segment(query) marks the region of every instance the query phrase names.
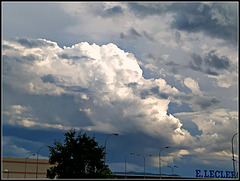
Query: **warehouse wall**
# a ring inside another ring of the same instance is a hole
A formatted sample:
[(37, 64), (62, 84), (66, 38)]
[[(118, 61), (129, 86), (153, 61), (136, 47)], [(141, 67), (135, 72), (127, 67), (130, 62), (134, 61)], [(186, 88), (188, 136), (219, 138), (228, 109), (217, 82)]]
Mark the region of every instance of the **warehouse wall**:
[[(2, 174), (1, 178), (4, 179), (25, 179), (26, 176), (26, 179), (36, 179), (36, 173), (37, 159), (28, 158), (26, 162), (26, 158), (17, 158), (7, 157), (3, 157), (2, 160), (2, 170), (1, 174)], [(46, 179), (47, 168), (54, 166), (48, 163), (48, 159), (38, 159), (38, 171), (37, 178), (40, 179)], [(26, 167), (26, 171), (25, 173), (25, 169)]]

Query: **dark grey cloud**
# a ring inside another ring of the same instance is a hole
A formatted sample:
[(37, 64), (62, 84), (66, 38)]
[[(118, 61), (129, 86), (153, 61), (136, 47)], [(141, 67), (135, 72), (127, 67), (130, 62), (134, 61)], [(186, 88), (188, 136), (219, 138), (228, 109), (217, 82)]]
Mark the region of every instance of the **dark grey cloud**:
[(59, 85), (59, 84), (61, 80), (58, 79), (60, 78), (53, 76), (55, 75), (49, 74), (42, 76), (41, 78), (44, 83), (50, 83), (54, 84), (59, 87), (62, 88), (67, 91), (76, 92), (81, 92), (85, 93), (90, 94), (89, 90), (86, 88), (84, 88), (80, 86), (71, 86)]
[(146, 99), (150, 94), (148, 90), (142, 90), (140, 93), (141, 100), (142, 99)]
[(57, 55), (60, 57), (58, 58), (65, 59), (71, 59), (76, 60), (82, 58), (88, 58), (85, 56), (81, 57), (77, 56), (70, 56), (66, 54)]
[(46, 82), (51, 83), (55, 83), (56, 81), (55, 77), (51, 74), (48, 74), (41, 77), (41, 78), (44, 83), (48, 83)]
[(160, 98), (164, 99), (168, 99), (169, 95), (166, 93), (160, 93), (158, 94)]
[(198, 97), (200, 98), (196, 98), (195, 103), (196, 104), (203, 110), (205, 110), (213, 106), (215, 106), (221, 102), (219, 100), (215, 98), (205, 97)]
[(193, 63), (191, 60), (189, 63), (189, 68), (191, 68), (193, 70), (197, 71), (204, 72), (201, 67), (202, 66), (197, 66), (194, 64)]
[(176, 31), (175, 34), (175, 42), (177, 43), (181, 43), (182, 42), (181, 37), (181, 36), (180, 32)]
[(159, 86), (154, 86), (156, 87), (153, 87), (150, 89), (152, 93), (157, 94), (159, 94)]
[(184, 102), (186, 102), (192, 100), (193, 96), (192, 98), (192, 95), (180, 94), (176, 94), (178, 95), (175, 95), (172, 97), (176, 100), (180, 100)]
[(204, 59), (204, 62), (211, 67), (215, 68), (216, 69), (228, 69), (230, 66), (230, 61), (227, 57), (223, 56), (222, 57), (218, 57), (215, 53), (216, 50), (211, 50), (213, 51), (210, 51)]
[(136, 88), (136, 86), (139, 84), (137, 82), (133, 82), (128, 84), (125, 86)]
[[(219, 38), (223, 39), (234, 44), (237, 43), (238, 38), (237, 33), (237, 8), (237, 4), (233, 3), (212, 3), (211, 6), (209, 4), (195, 3), (173, 3), (168, 10), (171, 11), (175, 11), (174, 20), (171, 24), (171, 27), (176, 29), (185, 31), (190, 32), (199, 32), (201, 31), (208, 35), (212, 37)], [(215, 17), (213, 11), (221, 13), (221, 17)], [(225, 22), (219, 22), (223, 20)]]
[(143, 37), (149, 40), (150, 41), (154, 41), (154, 39), (150, 34), (145, 31), (139, 32), (135, 29), (134, 28), (130, 28), (127, 33), (120, 33), (120, 38), (123, 39), (128, 40), (133, 39), (135, 40), (139, 38)]
[(172, 96), (173, 95), (164, 92), (160, 92), (159, 90), (159, 86), (155, 86), (150, 88), (151, 89), (143, 89), (138, 92), (136, 91), (139, 87), (138, 88), (139, 84), (134, 82), (133, 83), (129, 83), (127, 86), (132, 88), (132, 90), (136, 93), (134, 94), (139, 94), (139, 95), (141, 99), (145, 99), (150, 96), (155, 96), (161, 99), (167, 99), (170, 97), (168, 96)]
[(202, 67), (202, 64), (203, 60), (200, 55), (199, 55), (195, 53), (194, 52), (191, 56), (191, 61), (189, 62), (189, 66), (192, 70), (201, 72), (206, 73), (212, 75), (209, 71), (204, 71)]
[(43, 40), (37, 39), (31, 39), (23, 38), (20, 38), (16, 39), (17, 42), (21, 44), (21, 45), (26, 47), (27, 48), (34, 48), (39, 47), (50, 46), (54, 46), (54, 44), (52, 43), (47, 42)]
[(172, 73), (176, 74), (175, 75), (180, 73), (179, 69), (180, 71), (180, 69), (176, 67), (171, 67), (169, 71)]
[(154, 86), (156, 87), (152, 87), (150, 90), (152, 93), (156, 95), (160, 98), (164, 99), (168, 99), (169, 95), (167, 93), (161, 92), (159, 90), (159, 86)]
[(171, 11), (175, 12), (177, 13), (173, 16), (174, 18), (174, 20), (171, 25), (174, 28), (181, 30), (185, 30), (190, 32), (194, 32), (199, 31), (200, 28), (204, 28), (201, 26), (206, 26), (205, 22), (206, 23), (208, 23), (207, 19), (211, 19), (209, 12), (211, 10), (209, 6), (205, 5), (202, 11), (199, 11), (198, 9), (201, 4), (202, 3), (173, 3), (172, 6), (170, 6), (168, 10)]
[(222, 3), (203, 3), (197, 2), (191, 3), (181, 3), (176, 2), (172, 3), (155, 3), (151, 4), (141, 3), (129, 3), (128, 5), (130, 9), (134, 12), (134, 14), (140, 18), (144, 18), (148, 16), (157, 15), (163, 15), (169, 13), (174, 13), (173, 20), (170, 25), (171, 27), (181, 31), (194, 32), (202, 32), (209, 36), (226, 40), (227, 42), (235, 45), (238, 41), (237, 31), (238, 27), (238, 4), (233, 2), (229, 3), (224, 2)]
[(149, 89), (150, 90), (145, 89), (140, 91), (140, 95), (141, 99), (145, 99), (149, 96), (153, 95), (156, 96), (161, 99), (168, 99), (169, 95), (167, 93), (161, 92), (159, 90), (159, 86), (156, 86)]
[(220, 72), (223, 70), (229, 70), (231, 65), (230, 63), (230, 59), (225, 56), (223, 56), (219, 57), (215, 52), (217, 51), (215, 50), (211, 50), (202, 58), (201, 56), (195, 53), (194, 52), (191, 56), (191, 60), (189, 63), (189, 67), (193, 70), (202, 72), (207, 74), (217, 76), (222, 73)]
[(203, 61), (200, 55), (198, 55), (194, 53), (191, 55), (194, 65), (197, 65), (195, 66), (200, 67)]
[(173, 61), (169, 61), (165, 64), (168, 66), (181, 66)]
[[(189, 111), (191, 112), (194, 110), (205, 110), (213, 108), (217, 106), (220, 102), (217, 98), (208, 96), (199, 96), (191, 94), (186, 94), (181, 93), (174, 95), (170, 95), (171, 99), (172, 97), (172, 102), (170, 103), (175, 104), (179, 104), (178, 101), (181, 101), (181, 105), (178, 105), (177, 110), (174, 111), (177, 112), (181, 112), (181, 110), (180, 108), (183, 103), (184, 105), (184, 109)], [(175, 107), (174, 109), (176, 109)], [(176, 100), (176, 103), (175, 102)]]
[(90, 93), (88, 89), (86, 88), (84, 88), (80, 86), (69, 86), (57, 85), (60, 87), (66, 90), (67, 91), (78, 92), (82, 92), (90, 94), (88, 93)]
[(24, 56), (13, 56), (3, 55), (2, 57), (4, 61), (13, 61), (20, 62), (24, 62), (28, 64), (34, 63), (32, 62), (39, 59), (39, 58), (38, 56), (31, 54), (28, 55)]
[(207, 75), (219, 76), (219, 72), (218, 74), (217, 72), (212, 70), (209, 68), (208, 67), (205, 71), (205, 73), (209, 74)]

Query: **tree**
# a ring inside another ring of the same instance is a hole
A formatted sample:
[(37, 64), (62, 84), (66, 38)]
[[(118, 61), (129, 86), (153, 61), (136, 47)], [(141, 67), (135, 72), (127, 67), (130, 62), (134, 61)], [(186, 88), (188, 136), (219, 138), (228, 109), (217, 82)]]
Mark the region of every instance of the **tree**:
[(56, 146), (50, 148), (50, 153), (51, 155), (49, 159), (49, 164), (57, 164), (47, 169), (47, 178), (112, 178), (113, 176), (111, 170), (107, 167), (109, 166), (104, 163), (103, 159), (105, 155), (104, 148), (103, 146), (98, 146), (98, 144), (95, 140), (95, 137), (91, 138), (86, 135), (86, 133), (82, 134), (80, 131), (75, 139), (76, 130), (70, 130), (65, 134), (64, 146), (58, 141), (54, 139), (54, 145)]

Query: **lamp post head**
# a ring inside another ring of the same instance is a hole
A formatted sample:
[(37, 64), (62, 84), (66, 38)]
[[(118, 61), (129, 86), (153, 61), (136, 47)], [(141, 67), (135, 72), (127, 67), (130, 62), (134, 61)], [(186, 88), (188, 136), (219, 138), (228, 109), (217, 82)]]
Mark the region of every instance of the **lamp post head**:
[(113, 135), (118, 136), (120, 134), (118, 133), (113, 133)]
[(166, 146), (165, 148), (170, 148), (170, 146)]

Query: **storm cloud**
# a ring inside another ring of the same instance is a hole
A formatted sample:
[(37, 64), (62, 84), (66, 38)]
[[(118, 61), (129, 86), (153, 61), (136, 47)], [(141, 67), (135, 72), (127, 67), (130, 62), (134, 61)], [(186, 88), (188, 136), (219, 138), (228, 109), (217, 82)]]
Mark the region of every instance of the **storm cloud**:
[(202, 31), (206, 34), (212, 37), (221, 38), (230, 42), (235, 45), (238, 39), (236, 31), (236, 23), (237, 19), (234, 18), (237, 16), (231, 16), (237, 13), (237, 7), (233, 3), (217, 4), (219, 3), (213, 4), (209, 3), (203, 4), (205, 3), (190, 3), (186, 4), (180, 3), (173, 3), (173, 5), (169, 7), (169, 11), (176, 10), (177, 12), (174, 17), (174, 21), (172, 23), (172, 27), (179, 30), (183, 30), (189, 32), (197, 32)]
[(221, 38), (230, 42), (235, 45), (238, 39), (236, 31), (237, 25), (236, 27), (237, 17), (237, 7), (232, 3), (220, 3), (222, 4), (214, 3), (200, 3), (196, 2), (192, 3), (181, 3), (176, 2), (176, 3), (153, 4), (137, 3), (129, 3), (130, 9), (140, 18), (145, 18), (149, 16), (166, 14), (167, 13), (174, 13), (174, 18), (171, 24), (172, 28), (189, 32), (198, 32), (203, 31), (206, 35), (217, 38)]
[(229, 71), (229, 69), (231, 66), (229, 58), (225, 56), (220, 56), (216, 54), (216, 50), (211, 50), (206, 54), (205, 54), (203, 58), (199, 55), (194, 53), (191, 55), (191, 60), (189, 63), (189, 67), (193, 70), (198, 71), (211, 75), (217, 76), (222, 73), (222, 70), (226, 70)]
[(225, 56), (219, 57), (215, 54), (215, 50), (211, 50), (213, 51), (210, 51), (204, 59), (204, 62), (210, 67), (214, 68), (218, 70), (219, 69), (228, 69), (230, 66), (230, 60), (226, 57)]

